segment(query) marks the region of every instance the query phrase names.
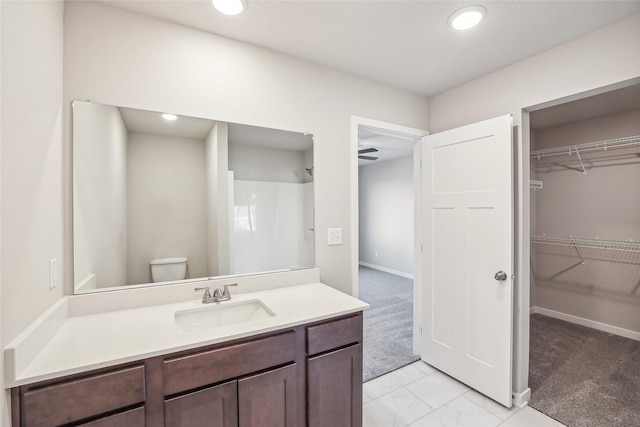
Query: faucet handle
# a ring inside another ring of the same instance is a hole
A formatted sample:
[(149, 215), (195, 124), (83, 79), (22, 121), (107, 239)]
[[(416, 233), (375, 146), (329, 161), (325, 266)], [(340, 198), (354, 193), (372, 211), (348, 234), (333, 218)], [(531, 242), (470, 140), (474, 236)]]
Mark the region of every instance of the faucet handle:
[(230, 286), (239, 286), (237, 285), (239, 284), (236, 283), (232, 284), (224, 285), (224, 289), (222, 295), (224, 297), (231, 297), (230, 292), (228, 288)]
[(208, 286), (204, 286), (206, 287), (199, 287), (194, 289), (195, 292), (205, 290), (202, 301), (204, 302), (206, 301), (207, 303), (209, 299), (211, 299), (210, 287)]

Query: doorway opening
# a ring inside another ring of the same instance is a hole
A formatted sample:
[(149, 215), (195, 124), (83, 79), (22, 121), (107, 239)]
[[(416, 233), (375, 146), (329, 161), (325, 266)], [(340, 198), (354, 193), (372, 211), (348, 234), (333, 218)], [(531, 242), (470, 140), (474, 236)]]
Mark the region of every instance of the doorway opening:
[(356, 225), (353, 229), (357, 231), (357, 258), (354, 268), (356, 274), (354, 294), (372, 307), (364, 313), (363, 331), (364, 337), (364, 360), (363, 381), (367, 381), (419, 360), (420, 356), (415, 352), (414, 337), (415, 300), (414, 289), (414, 144), (427, 132), (361, 119), (357, 124), (355, 147), (357, 155), (356, 199), (358, 215)]
[(640, 179), (640, 85), (637, 80), (531, 108), (523, 112), (528, 126), (530, 171), (530, 311), (529, 386), (531, 390), (530, 406), (566, 424), (623, 426), (636, 424), (640, 416), (636, 397), (640, 391), (640, 220), (640, 202), (637, 185)]

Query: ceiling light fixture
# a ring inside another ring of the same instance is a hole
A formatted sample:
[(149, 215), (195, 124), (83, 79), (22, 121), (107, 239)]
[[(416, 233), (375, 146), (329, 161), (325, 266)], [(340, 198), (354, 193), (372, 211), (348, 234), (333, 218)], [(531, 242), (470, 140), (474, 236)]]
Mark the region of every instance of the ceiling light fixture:
[(486, 9), (481, 6), (468, 6), (457, 11), (450, 16), (448, 23), (451, 27), (457, 30), (467, 30), (477, 25), (486, 15)]
[(211, 0), (214, 7), (220, 12), (227, 15), (237, 15), (241, 13), (246, 9), (247, 5), (246, 0)]
[(169, 121), (173, 121), (177, 119), (178, 118), (177, 116), (173, 114), (163, 113), (162, 116), (165, 120)]

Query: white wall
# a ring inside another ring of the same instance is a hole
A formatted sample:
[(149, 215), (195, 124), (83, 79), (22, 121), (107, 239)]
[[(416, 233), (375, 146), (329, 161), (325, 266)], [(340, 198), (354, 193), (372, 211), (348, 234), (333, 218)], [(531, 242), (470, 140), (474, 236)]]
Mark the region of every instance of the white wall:
[[(205, 140), (136, 133), (130, 133), (128, 147), (128, 204), (128, 266), (127, 283), (131, 284), (151, 282), (149, 261), (158, 258), (184, 256), (188, 258), (188, 277), (208, 277), (207, 264), (206, 171)], [(111, 284), (115, 286), (124, 282)]]
[[(514, 123), (519, 126), (522, 109), (534, 105), (630, 79), (640, 76), (640, 13), (534, 56), (438, 95), (430, 99), (429, 123), (432, 133), (509, 113), (514, 114)], [(514, 390), (520, 393), (526, 391), (528, 371), (528, 343), (529, 289), (522, 290), (519, 276), (529, 276), (529, 260), (518, 256), (516, 268), (516, 303), (514, 309), (514, 327), (517, 332), (514, 338)], [(529, 203), (526, 197), (522, 200), (523, 212), (529, 212)], [(520, 172), (524, 181), (528, 181), (528, 169)]]
[[(173, 24), (89, 2), (68, 2), (65, 11), (65, 107), (73, 99), (91, 99), (97, 102), (160, 111), (170, 111), (180, 114), (314, 134), (314, 161), (316, 236), (326, 236), (328, 227), (343, 227), (343, 246), (327, 246), (325, 238), (316, 241), (316, 263), (321, 269), (321, 277), (324, 282), (346, 292), (351, 293), (350, 196), (350, 117), (355, 115), (418, 128), (427, 129), (428, 100), (424, 97), (263, 49)], [(65, 134), (69, 135), (70, 123), (65, 119)]]
[[(2, 122), (0, 126), (1, 151), (0, 180), (2, 200), (1, 210), (0, 262), (2, 266), (0, 281), (1, 293), (0, 343), (2, 348), (63, 294), (63, 285), (49, 291), (49, 259), (58, 259), (59, 277), (63, 277), (62, 218), (62, 102), (63, 6), (61, 2), (4, 2), (0, 2), (2, 57), (0, 76)], [(10, 426), (7, 393), (0, 409), (0, 423)]]
[(90, 281), (98, 287), (116, 286), (126, 282), (127, 274), (127, 131), (119, 111), (116, 107), (92, 103), (75, 103), (73, 110), (74, 125), (74, 178), (73, 182), (74, 226), (74, 286), (87, 281), (88, 276), (95, 275), (95, 281)]
[(231, 194), (233, 175), (229, 170), (228, 124), (224, 122), (216, 122), (206, 140), (206, 171), (207, 237), (208, 253), (207, 257), (208, 275), (213, 276), (230, 274), (230, 227), (231, 215), (230, 211), (233, 205), (233, 195)]
[[(537, 171), (538, 179), (543, 180), (544, 188), (535, 194), (536, 204), (536, 233), (558, 236), (640, 241), (640, 200), (638, 186), (640, 182), (640, 162), (637, 157), (637, 150), (613, 150), (594, 154), (583, 153), (582, 157), (587, 169), (587, 175), (578, 170), (561, 167), (549, 167), (548, 161), (531, 160)], [(579, 250), (586, 263), (558, 274), (581, 261), (573, 248), (544, 245), (533, 245), (537, 253), (532, 263), (535, 279), (532, 290), (536, 295), (536, 306), (640, 333), (640, 296), (635, 292), (640, 276), (640, 254), (583, 248)], [(640, 109), (541, 130), (535, 132), (536, 149), (573, 145), (640, 134)], [(579, 168), (580, 164), (574, 154), (572, 158), (553, 158), (553, 161), (572, 168)]]
[(405, 157), (359, 167), (359, 252), (359, 261), (392, 270), (412, 276), (414, 269), (413, 247), (414, 241), (413, 231), (414, 219), (413, 166), (413, 157)]
[(281, 182), (298, 183), (305, 182), (305, 176), (309, 177), (305, 170), (305, 151), (300, 151), (268, 148), (237, 143), (231, 143), (229, 146), (229, 169), (234, 171), (235, 180), (247, 180)]
[(55, 258), (62, 268), (62, 121), (62, 61), (63, 39), (62, 29), (63, 3), (53, 2), (2, 2), (2, 83), (2, 169), (1, 183), (2, 205), (2, 345), (5, 345), (62, 295), (63, 285), (49, 291), (49, 260)]

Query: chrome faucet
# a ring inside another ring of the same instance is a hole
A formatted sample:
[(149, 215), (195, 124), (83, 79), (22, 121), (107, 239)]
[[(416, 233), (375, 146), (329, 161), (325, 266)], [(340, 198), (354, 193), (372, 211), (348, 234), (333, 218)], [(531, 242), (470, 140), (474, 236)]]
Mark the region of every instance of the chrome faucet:
[(212, 295), (209, 286), (202, 287), (193, 289), (196, 291), (204, 290), (205, 291), (203, 295), (202, 302), (204, 304), (229, 300), (231, 299), (231, 295), (228, 286), (237, 286), (237, 283), (225, 285), (223, 290), (215, 289)]

